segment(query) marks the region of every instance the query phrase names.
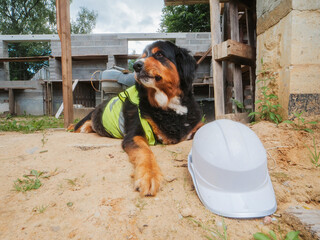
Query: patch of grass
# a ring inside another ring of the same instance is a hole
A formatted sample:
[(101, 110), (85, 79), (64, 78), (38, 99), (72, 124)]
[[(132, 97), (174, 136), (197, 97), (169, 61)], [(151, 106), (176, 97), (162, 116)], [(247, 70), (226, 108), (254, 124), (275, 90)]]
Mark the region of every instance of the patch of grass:
[(72, 179), (65, 179), (69, 185), (74, 186), (78, 185), (77, 184), (76, 182), (79, 180), (76, 178)]
[(39, 171), (35, 170), (31, 170), (29, 175), (24, 175), (22, 179), (18, 178), (15, 182), (14, 180), (14, 190), (20, 192), (24, 192), (40, 188), (42, 185), (40, 178), (44, 173), (44, 172)]
[(299, 231), (291, 231), (286, 234), (285, 238), (284, 239), (281, 235), (280, 238), (278, 238), (275, 232), (271, 230), (268, 235), (260, 232), (258, 232), (253, 235), (254, 239), (259, 240), (300, 240), (299, 235)]
[(205, 236), (206, 239), (211, 240), (226, 240), (228, 239), (227, 232), (227, 227), (223, 218), (222, 223), (223, 232), (219, 231), (219, 229), (217, 228), (212, 228), (205, 225), (199, 221), (196, 220), (192, 218), (187, 218), (198, 226), (205, 230), (210, 234), (209, 236)]
[(45, 116), (31, 116), (13, 117), (10, 115), (6, 115), (8, 116), (4, 118), (0, 118), (0, 131), (11, 131), (27, 133), (31, 133), (37, 131), (41, 131), (45, 129), (52, 128), (61, 128), (64, 126), (63, 123), (63, 119), (57, 119), (53, 117)]
[(312, 163), (315, 167), (320, 167), (320, 163), (319, 161), (320, 157), (320, 153), (318, 149), (317, 151), (316, 141), (315, 143), (315, 138), (313, 135), (313, 144), (312, 149), (307, 146), (307, 147), (309, 151), (309, 156)]
[(277, 179), (282, 183), (291, 179), (289, 177), (286, 173), (282, 172), (273, 172), (269, 174), (271, 175), (271, 176)]
[(301, 115), (305, 112), (303, 111), (302, 111), (299, 113), (295, 112), (294, 115), (297, 120), (296, 122), (289, 120), (285, 120), (284, 123), (288, 123), (293, 125), (295, 130), (301, 131), (305, 131), (311, 133), (313, 133), (313, 130), (308, 127), (308, 125), (314, 125), (318, 123), (317, 121), (312, 121), (306, 122), (304, 117)]
[(142, 211), (145, 207), (147, 204), (144, 200), (140, 199), (138, 199), (135, 205), (138, 209), (139, 208), (140, 211)]
[(44, 206), (46, 205), (41, 205), (43, 206), (38, 206), (33, 208), (33, 212), (40, 213), (38, 214), (43, 213), (44, 213), (47, 208), (48, 208), (48, 205)]
[(256, 111), (254, 112), (249, 113), (249, 117), (257, 116), (258, 117), (263, 120), (265, 120), (273, 122), (277, 124), (277, 125), (282, 121), (282, 117), (278, 114), (278, 110), (282, 107), (281, 106), (278, 102), (278, 96), (274, 94), (270, 85), (274, 84), (275, 79), (273, 75), (275, 75), (273, 73), (265, 69), (263, 62), (261, 58), (262, 69), (259, 80), (257, 80), (257, 85), (260, 81), (262, 83), (262, 87), (259, 88), (260, 93), (260, 97), (261, 98), (256, 101), (255, 100), (256, 107)]

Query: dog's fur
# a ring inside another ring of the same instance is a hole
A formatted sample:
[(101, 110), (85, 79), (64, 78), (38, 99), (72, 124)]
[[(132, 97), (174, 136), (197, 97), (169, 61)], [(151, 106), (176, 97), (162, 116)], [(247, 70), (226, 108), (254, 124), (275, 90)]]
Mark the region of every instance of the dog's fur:
[[(139, 109), (142, 117), (146, 119), (152, 128), (157, 141), (164, 144), (174, 144), (184, 140), (191, 139), (198, 128), (202, 126), (200, 110), (196, 102), (192, 93), (192, 83), (195, 75), (196, 65), (195, 60), (186, 49), (178, 47), (169, 41), (157, 41), (146, 47), (140, 59), (134, 64), (136, 83), (139, 99)], [(142, 196), (153, 196), (157, 194), (162, 176), (160, 169), (150, 148), (146, 139), (144, 131), (140, 122), (138, 108), (127, 99), (125, 101), (122, 109), (124, 117), (124, 125), (125, 133), (122, 146), (128, 155), (135, 168), (134, 172), (135, 188), (139, 191)], [(77, 124), (74, 128), (74, 132), (95, 132), (102, 136), (112, 137), (104, 128), (102, 124), (102, 114), (107, 102), (104, 102)]]

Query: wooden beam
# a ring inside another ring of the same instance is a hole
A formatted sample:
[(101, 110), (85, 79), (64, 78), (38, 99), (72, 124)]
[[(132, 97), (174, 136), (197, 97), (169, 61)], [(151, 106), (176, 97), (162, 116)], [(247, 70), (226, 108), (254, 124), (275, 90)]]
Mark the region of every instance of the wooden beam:
[[(231, 35), (231, 39), (236, 41), (239, 42), (239, 25), (238, 4), (238, 0), (230, 0), (229, 3), (229, 13), (230, 19)], [(231, 63), (231, 67), (233, 74), (233, 79), (234, 87), (233, 89), (234, 93), (234, 97), (238, 102), (243, 103), (243, 93), (242, 78), (241, 65), (236, 63)], [(235, 113), (238, 113), (238, 110), (236, 106), (235, 109)]]
[(64, 114), (64, 127), (67, 128), (73, 121), (73, 104), (72, 81), (72, 72), (71, 45), (70, 22), (70, 4), (69, 0), (57, 0), (57, 15), (58, 31), (61, 43), (61, 62), (62, 68), (63, 92)]
[(253, 65), (255, 62), (255, 51), (254, 47), (229, 39), (229, 40), (223, 42), (219, 44), (214, 46), (214, 59), (217, 61), (228, 61), (244, 65)]
[(201, 4), (201, 3), (204, 4), (208, 4), (209, 2), (209, 0), (164, 0), (165, 6), (169, 6), (184, 5)]
[(0, 89), (36, 89), (38, 85), (38, 81), (32, 81), (30, 80), (26, 81), (20, 80), (22, 81), (0, 81)]
[(10, 57), (0, 58), (0, 62), (25, 62), (42, 61), (47, 61), (49, 60), (51, 56), (35, 56), (33, 57)]
[[(213, 74), (213, 78), (215, 106), (215, 116), (225, 115), (224, 93), (223, 75), (222, 68), (222, 63), (217, 61), (214, 59), (212, 60)], [(210, 12), (211, 32), (211, 36), (212, 56), (214, 56), (214, 50), (213, 46), (214, 46), (221, 43), (221, 38), (220, 15), (220, 9), (219, 0), (210, 0)]]
[(12, 115), (16, 114), (15, 113), (15, 102), (14, 91), (13, 89), (9, 89), (9, 113)]

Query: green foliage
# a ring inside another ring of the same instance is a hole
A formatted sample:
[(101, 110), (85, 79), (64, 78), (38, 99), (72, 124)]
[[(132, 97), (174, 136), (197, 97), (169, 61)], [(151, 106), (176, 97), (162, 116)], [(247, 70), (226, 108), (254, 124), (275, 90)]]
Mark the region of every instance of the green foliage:
[(50, 34), (56, 32), (56, 23), (55, 0), (41, 0), (43, 1), (35, 0), (0, 0), (0, 33), (9, 35), (14, 34)]
[[(39, 56), (46, 56), (51, 55), (51, 47), (49, 42), (22, 42), (18, 43), (8, 43), (8, 49), (9, 57), (18, 57)], [(38, 71), (45, 66), (49, 66), (48, 61), (41, 61), (39, 62), (9, 62), (10, 76), (10, 80), (26, 80), (31, 79), (34, 74)]]
[(41, 214), (39, 213), (44, 213), (45, 211), (48, 207), (48, 205), (44, 206), (46, 205), (40, 205), (42, 206), (38, 206), (33, 208), (33, 212), (37, 213)]
[(192, 218), (187, 218), (191, 221), (210, 233), (210, 236), (205, 236), (206, 239), (211, 240), (226, 240), (228, 239), (227, 232), (227, 227), (225, 224), (224, 220), (222, 220), (222, 224), (223, 232), (219, 231), (219, 229), (217, 228), (213, 228), (209, 227), (198, 221)]
[[(0, 0), (0, 34), (5, 34), (9, 35), (18, 34), (50, 34), (57, 33), (56, 24), (56, 0), (50, 0)], [(9, 57), (47, 56), (51, 54), (50, 44), (47, 42), (25, 42), (21, 43), (12, 43), (8, 44)], [(10, 80), (28, 80), (40, 69), (44, 66), (48, 66), (48, 61), (42, 62), (9, 62), (10, 76)], [(71, 26), (71, 32), (76, 33), (90, 33), (95, 26), (97, 15), (94, 11), (90, 11), (86, 8), (81, 8), (78, 14), (76, 21), (72, 21)]]
[(161, 22), (159, 31), (162, 32), (211, 32), (210, 25), (210, 8), (209, 4), (195, 4), (193, 5), (166, 6), (162, 10)]
[(71, 32), (75, 34), (87, 34), (91, 32), (94, 28), (96, 24), (96, 21), (98, 14), (97, 12), (93, 10), (91, 11), (88, 9), (84, 7), (80, 7), (80, 12), (79, 10), (78, 15), (76, 21), (72, 21), (71, 26)]
[(261, 95), (260, 100), (259, 98), (256, 102), (255, 100), (256, 107), (256, 111), (252, 112), (248, 115), (249, 117), (254, 116), (258, 116), (260, 119), (270, 121), (279, 124), (282, 120), (281, 116), (277, 113), (281, 106), (280, 104), (277, 104), (278, 98), (278, 96), (272, 93), (272, 89), (268, 86), (275, 81), (273, 74), (263, 68), (261, 72), (261, 77), (257, 82), (257, 84), (261, 82), (263, 86), (259, 88)]
[(133, 66), (136, 61), (136, 59), (129, 59), (128, 62), (128, 69), (130, 72), (134, 72)]
[(311, 133), (313, 133), (312, 129), (308, 128), (307, 124), (308, 125), (314, 124), (312, 125), (319, 123), (316, 121), (312, 121), (306, 122), (302, 115), (305, 112), (303, 111), (299, 112), (301, 113), (294, 113), (295, 118), (296, 116), (297, 122), (295, 122), (290, 120), (286, 120), (283, 122), (288, 123), (293, 125), (295, 130), (304, 131)]
[(19, 192), (24, 192), (40, 188), (42, 185), (42, 184), (39, 178), (42, 176), (44, 172), (39, 172), (36, 170), (31, 170), (29, 175), (24, 175), (22, 179), (18, 178), (15, 182), (14, 180), (14, 190), (18, 191)]
[(269, 234), (267, 235), (263, 233), (260, 232), (256, 233), (253, 235), (254, 239), (259, 240), (299, 240), (299, 231), (292, 231), (286, 234), (285, 238), (278, 238), (274, 231), (269, 231)]
[(57, 119), (53, 117), (43, 116), (45, 117), (13, 117), (9, 115), (8, 114), (7, 118), (0, 118), (0, 131), (13, 131), (27, 133), (31, 133), (36, 131), (40, 131), (49, 128), (59, 128), (63, 127), (63, 119)]
[(317, 149), (316, 142), (315, 143), (315, 138), (313, 135), (313, 147), (312, 151), (307, 145), (307, 147), (309, 151), (309, 156), (311, 161), (315, 167), (320, 167), (320, 163), (319, 161), (320, 157), (320, 153)]

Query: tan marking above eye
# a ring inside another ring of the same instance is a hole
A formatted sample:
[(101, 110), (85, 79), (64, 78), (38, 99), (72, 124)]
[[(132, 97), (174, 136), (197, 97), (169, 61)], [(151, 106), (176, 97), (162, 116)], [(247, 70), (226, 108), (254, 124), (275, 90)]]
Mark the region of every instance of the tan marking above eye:
[(160, 48), (156, 47), (154, 48), (150, 51), (154, 54), (159, 51), (160, 51)]
[(141, 57), (141, 58), (145, 58), (147, 56), (146, 53), (143, 53)]

